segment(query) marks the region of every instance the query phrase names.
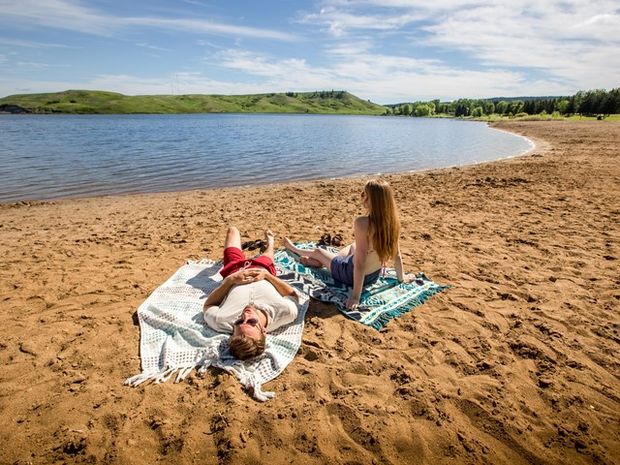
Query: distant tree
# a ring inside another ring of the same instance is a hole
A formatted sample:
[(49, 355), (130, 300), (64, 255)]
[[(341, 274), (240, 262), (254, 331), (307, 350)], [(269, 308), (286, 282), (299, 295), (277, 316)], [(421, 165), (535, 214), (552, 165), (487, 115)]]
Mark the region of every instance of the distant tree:
[(562, 115), (579, 113), (586, 114), (620, 114), (620, 87), (609, 91), (601, 89), (577, 92), (575, 95), (566, 97), (525, 97), (521, 99), (496, 100), (484, 99), (459, 99), (448, 102), (442, 102), (438, 99), (424, 102), (420, 101), (389, 106), (390, 110), (386, 110), (386, 114), (425, 116), (436, 114), (446, 114), (458, 117), (489, 115), (495, 113), (512, 117), (513, 115), (540, 114)]
[(499, 115), (504, 115), (508, 113), (509, 103), (506, 101), (500, 101), (495, 105), (496, 111)]
[(456, 102), (456, 105), (454, 111), (454, 116), (456, 117), (469, 116), (469, 110), (468, 101), (465, 99), (461, 99)]
[(515, 114), (523, 112), (524, 102), (520, 100), (516, 100), (509, 103), (509, 113)]
[(431, 116), (433, 113), (431, 104), (418, 104), (415, 108), (415, 116), (422, 117), (424, 117)]
[(483, 113), (487, 115), (492, 115), (495, 111), (495, 106), (492, 100), (486, 100), (484, 101), (483, 102)]
[(568, 110), (570, 105), (570, 101), (567, 99), (563, 99), (559, 100), (559, 98), (555, 103), (555, 111), (556, 111), (563, 115), (568, 113)]
[(620, 88), (610, 90), (608, 94), (608, 99), (605, 105), (603, 113), (608, 114), (620, 114)]

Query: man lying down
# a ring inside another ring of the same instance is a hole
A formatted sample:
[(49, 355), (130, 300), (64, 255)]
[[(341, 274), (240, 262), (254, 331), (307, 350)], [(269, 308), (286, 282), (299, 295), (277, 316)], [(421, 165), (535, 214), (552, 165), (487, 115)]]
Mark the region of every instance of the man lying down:
[(226, 237), (223, 256), (223, 268), (219, 271), (224, 280), (206, 299), (203, 310), (205, 323), (211, 328), (219, 332), (232, 334), (229, 343), (230, 350), (233, 356), (243, 361), (264, 353), (266, 333), (291, 323), (296, 319), (298, 311), (296, 292), (291, 286), (276, 277), (276, 270), (273, 260), (275, 236), (269, 230), (265, 232), (267, 247), (264, 253), (253, 259), (247, 259), (241, 248), (241, 239), (239, 231), (236, 227), (229, 227)]

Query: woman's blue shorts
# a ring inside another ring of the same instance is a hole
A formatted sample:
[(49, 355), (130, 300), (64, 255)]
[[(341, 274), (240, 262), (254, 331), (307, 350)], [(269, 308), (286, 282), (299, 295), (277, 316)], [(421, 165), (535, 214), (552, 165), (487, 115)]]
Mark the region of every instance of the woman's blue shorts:
[[(349, 286), (353, 286), (354, 269), (353, 260), (353, 255), (346, 256), (337, 256), (332, 259), (330, 266), (330, 270), (333, 278), (336, 280)], [(380, 269), (372, 273), (365, 276), (363, 285), (367, 286), (377, 281), (380, 275)]]

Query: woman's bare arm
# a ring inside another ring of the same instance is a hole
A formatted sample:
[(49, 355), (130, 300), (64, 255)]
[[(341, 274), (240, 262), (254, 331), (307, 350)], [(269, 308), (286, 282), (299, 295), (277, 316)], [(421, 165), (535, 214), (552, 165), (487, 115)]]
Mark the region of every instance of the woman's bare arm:
[(403, 282), (405, 278), (404, 275), (402, 258), (400, 249), (400, 245), (398, 245), (397, 248), (397, 252), (395, 257), (394, 258), (394, 265), (397, 276), (399, 282)]
[(394, 266), (397, 276), (398, 282), (405, 282), (410, 283), (415, 279), (415, 275), (410, 273), (405, 273), (404, 271), (401, 253), (400, 250), (400, 244), (397, 248), (397, 253), (394, 259)]

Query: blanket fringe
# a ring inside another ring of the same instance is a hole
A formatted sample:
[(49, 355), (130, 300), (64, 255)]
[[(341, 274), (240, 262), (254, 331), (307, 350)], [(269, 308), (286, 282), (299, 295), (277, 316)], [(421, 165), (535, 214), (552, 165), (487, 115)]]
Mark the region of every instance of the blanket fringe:
[(262, 390), (262, 385), (256, 378), (254, 374), (240, 368), (239, 366), (218, 364), (216, 363), (217, 366), (234, 375), (238, 378), (240, 382), (251, 394), (257, 401), (265, 402), (275, 397), (275, 392)]
[(218, 351), (212, 348), (209, 350), (203, 351), (196, 359), (193, 365), (171, 367), (165, 368), (158, 372), (146, 372), (130, 377), (123, 384), (135, 387), (147, 381), (151, 381), (155, 384), (166, 382), (169, 379), (176, 373), (177, 375), (174, 382), (178, 383), (186, 379), (195, 368), (198, 368), (197, 373), (204, 374), (209, 366), (218, 358)]
[(256, 381), (249, 386), (245, 386), (252, 390), (251, 391), (254, 398), (259, 401), (264, 402), (275, 397), (275, 392), (271, 391), (262, 391), (262, 385)]
[(128, 385), (135, 387), (145, 382), (150, 381), (156, 384), (164, 382), (170, 378), (178, 368), (168, 368), (158, 372), (142, 373), (138, 375), (128, 378), (123, 384)]
[(254, 398), (259, 401), (264, 402), (275, 397), (275, 393), (271, 391), (262, 391), (262, 385), (256, 378), (253, 373), (249, 373), (245, 371), (241, 372), (239, 370), (235, 370), (240, 381), (244, 386), (248, 390), (249, 390)]
[(159, 384), (168, 381), (176, 372), (177, 376), (174, 383), (182, 381), (191, 373), (195, 366), (189, 366), (185, 367), (170, 367), (158, 372), (152, 372), (148, 373), (144, 372), (126, 379), (123, 385), (128, 385), (132, 387), (136, 387), (146, 382), (150, 381), (155, 384)]
[(155, 378), (158, 374), (159, 373), (142, 373), (137, 375), (130, 377), (125, 380), (124, 384), (130, 386), (135, 387), (147, 381), (149, 381)]
[(183, 368), (179, 369), (179, 371), (175, 380), (175, 383), (178, 383), (184, 380), (192, 371), (195, 367), (193, 366)]
[(407, 303), (406, 307), (400, 307), (380, 315), (371, 323), (368, 325), (377, 330), (381, 330), (383, 326), (393, 319), (401, 315), (410, 311), (414, 308), (423, 304), (432, 296), (450, 287), (446, 285), (437, 285), (426, 290), (410, 302)]
[(187, 264), (194, 265), (213, 265), (217, 263), (216, 261), (210, 259), (204, 258), (206, 259), (194, 260), (187, 260)]

